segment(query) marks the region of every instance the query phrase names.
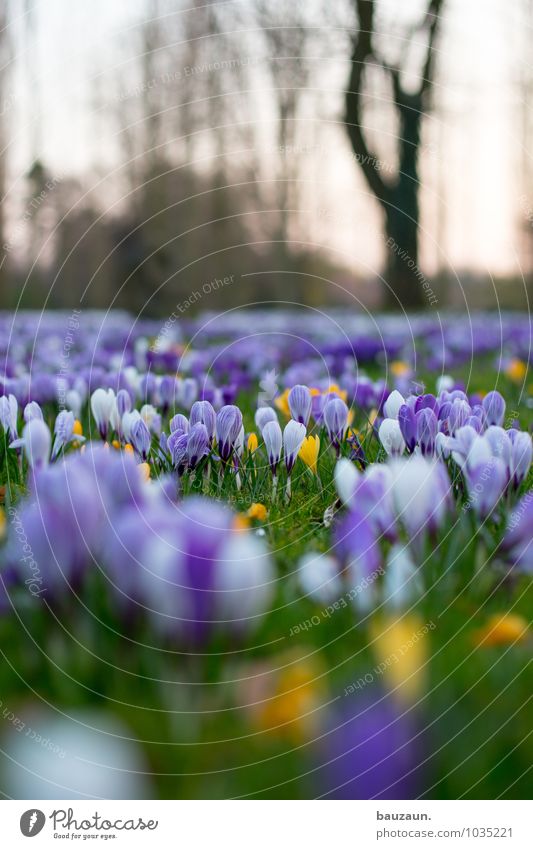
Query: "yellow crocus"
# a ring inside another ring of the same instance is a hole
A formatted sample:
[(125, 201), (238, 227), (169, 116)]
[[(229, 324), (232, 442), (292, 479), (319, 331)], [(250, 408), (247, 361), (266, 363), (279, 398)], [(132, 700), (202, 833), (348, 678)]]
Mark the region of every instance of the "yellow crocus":
[(408, 702), (412, 702), (419, 698), (425, 689), (427, 674), (426, 662), (429, 655), (428, 644), (428, 634), (436, 626), (432, 623), (424, 623), (415, 613), (398, 617), (380, 617), (373, 622), (370, 629), (374, 654), (378, 662), (373, 675), (382, 674), (390, 689), (395, 691), (396, 696)]
[(396, 377), (401, 377), (406, 375), (410, 373), (411, 369), (409, 365), (404, 361), (399, 360), (391, 362), (390, 368), (392, 375)]
[(526, 363), (518, 358), (513, 358), (510, 362), (505, 370), (506, 375), (514, 382), (521, 383), (524, 379), (527, 373), (528, 367)]
[(247, 447), (249, 454), (253, 453), (257, 450), (258, 446), (258, 440), (257, 436), (255, 432), (251, 432), (248, 437), (247, 443)]
[(491, 647), (511, 644), (515, 642), (524, 640), (528, 632), (528, 623), (521, 615), (510, 613), (492, 615), (484, 627), (476, 635), (476, 644)]
[(73, 434), (80, 436), (83, 435), (83, 430), (81, 422), (77, 419), (74, 422), (73, 430)]
[(127, 453), (132, 454), (134, 453), (133, 447), (130, 443), (126, 443), (124, 447), (124, 451)]
[(274, 402), (275, 406), (287, 417), (290, 417), (290, 410), (288, 401), (288, 397), (290, 390), (288, 387), (281, 395), (277, 396)]
[(261, 521), (265, 521), (267, 517), (267, 510), (264, 504), (260, 503), (252, 503), (246, 514), (249, 519), (255, 519)]
[(320, 447), (320, 440), (318, 436), (309, 435), (305, 438), (299, 452), (299, 456), (302, 460), (311, 470), (316, 475), (317, 473), (317, 464)]

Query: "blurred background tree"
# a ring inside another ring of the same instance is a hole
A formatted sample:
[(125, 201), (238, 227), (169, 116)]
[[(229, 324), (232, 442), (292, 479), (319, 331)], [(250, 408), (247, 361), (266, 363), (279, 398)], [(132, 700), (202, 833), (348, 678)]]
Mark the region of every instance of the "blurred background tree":
[(3, 248), (1, 304), (37, 306), (121, 307), (163, 316), (207, 281), (233, 274), (238, 283), (195, 305), (201, 310), (252, 302), (287, 301), (307, 303), (420, 308), (428, 306), (423, 281), (438, 293), (438, 304), (525, 305), (522, 275), (531, 278), (533, 202), (529, 162), (531, 74), (528, 61), (531, 0), (519, 0), (511, 12), (492, 2), (465, 7), (456, 0), (338, 0), (334, 5), (323, 0), (259, 0), (212, 4), (143, 0), (134, 5), (94, 0), (90, 7), (26, 0), (21, 8), (3, 3), (0, 15), (0, 188), (4, 190), (0, 221)]
[[(353, 0), (357, 15), (358, 29), (353, 38), (350, 74), (346, 92), (346, 127), (355, 157), (371, 190), (382, 207), (388, 250), (385, 280), (385, 304), (392, 308), (423, 308), (427, 300), (420, 282), (419, 253), (418, 247), (420, 212), (419, 200), (420, 180), (418, 165), (422, 120), (429, 107), (429, 100), (435, 72), (435, 44), (444, 0), (431, 0), (421, 23), (399, 36), (398, 58), (390, 60), (379, 43), (375, 20), (376, 0)], [(392, 179), (385, 178), (379, 166), (381, 159), (366, 141), (364, 119), (365, 77), (377, 68), (388, 77), (391, 92), (390, 97), (397, 118), (396, 147), (397, 171)], [(413, 62), (413, 52), (421, 53), (422, 46), (422, 56), (414, 57), (415, 62), (422, 63), (419, 71), (420, 81), (414, 85), (403, 81)]]

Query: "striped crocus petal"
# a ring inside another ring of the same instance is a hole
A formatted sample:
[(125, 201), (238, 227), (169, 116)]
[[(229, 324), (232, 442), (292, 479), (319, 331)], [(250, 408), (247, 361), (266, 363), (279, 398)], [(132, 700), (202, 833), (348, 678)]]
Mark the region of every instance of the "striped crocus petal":
[(303, 424), (307, 427), (311, 413), (312, 401), (311, 393), (307, 386), (303, 385), (295, 385), (290, 391), (288, 395), (288, 403), (292, 418), (296, 421)]
[(212, 441), (215, 435), (216, 425), (216, 413), (211, 403), (205, 399), (200, 401), (196, 401), (192, 406), (190, 414), (190, 425), (192, 426), (198, 423), (203, 424), (207, 429), (209, 440)]
[(188, 465), (191, 471), (195, 469), (201, 459), (209, 453), (209, 434), (205, 424), (198, 422), (191, 427), (188, 435), (187, 448), (187, 457)]
[(231, 456), (234, 446), (242, 427), (242, 414), (238, 407), (234, 405), (226, 405), (218, 412), (216, 422), (216, 433), (218, 444), (219, 453), (223, 462), (227, 462)]
[(264, 440), (270, 467), (273, 475), (275, 475), (280, 460), (283, 441), (283, 437), (280, 425), (277, 421), (268, 421), (263, 428), (262, 435)]
[(301, 447), (306, 435), (306, 426), (291, 419), (286, 426), (283, 432), (283, 444), (285, 465), (288, 473), (290, 475)]

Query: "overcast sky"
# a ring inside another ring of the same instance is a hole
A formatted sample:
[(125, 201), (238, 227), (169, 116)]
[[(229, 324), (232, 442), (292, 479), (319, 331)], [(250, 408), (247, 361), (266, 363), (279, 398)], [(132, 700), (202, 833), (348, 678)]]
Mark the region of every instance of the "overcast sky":
[[(526, 16), (527, 0), (449, 0), (439, 49), (438, 84), (435, 92), (436, 112), (427, 129), (422, 164), (425, 186), (423, 194), (423, 260), (430, 272), (439, 260), (461, 270), (466, 267), (498, 273), (517, 272), (520, 260), (520, 223), (533, 216), (533, 182), (525, 170), (531, 153), (523, 148), (523, 90), (519, 81), (529, 75), (527, 44), (532, 42)], [(20, 192), (21, 178), (31, 160), (32, 148), (38, 147), (51, 170), (64, 175), (96, 168), (103, 174), (121, 159), (113, 125), (105, 106), (111, 87), (116, 86), (117, 66), (135, 58), (135, 28), (146, 7), (142, 0), (76, 0), (36, 0), (35, 45), (31, 62), (23, 35), (23, 17), (16, 21), (19, 69), (1, 108), (10, 119), (10, 206), (12, 218), (19, 214), (15, 200)], [(315, 219), (316, 238), (339, 253), (347, 264), (371, 272), (378, 270), (382, 253), (377, 208), (352, 160), (341, 128), (332, 126), (328, 132), (332, 157), (318, 153), (309, 170), (319, 174), (320, 207), (329, 213)], [(384, 20), (397, 12), (400, 0), (387, 0), (382, 4)], [(414, 13), (424, 5), (418, 0), (402, 0), (401, 10)]]

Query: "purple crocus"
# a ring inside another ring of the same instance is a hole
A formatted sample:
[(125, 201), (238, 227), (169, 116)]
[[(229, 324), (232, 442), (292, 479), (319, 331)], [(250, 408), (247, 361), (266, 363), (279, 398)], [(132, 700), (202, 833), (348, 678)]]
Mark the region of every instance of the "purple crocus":
[(140, 416), (132, 425), (130, 431), (130, 441), (137, 456), (144, 462), (147, 460), (150, 451), (151, 443), (151, 434), (146, 424)]
[(132, 401), (130, 393), (125, 389), (120, 389), (117, 394), (116, 399), (116, 403), (119, 416), (121, 420), (124, 414), (131, 411), (132, 407)]
[(485, 520), (495, 509), (503, 495), (508, 482), (508, 473), (505, 463), (498, 457), (491, 457), (485, 462), (481, 462), (474, 465), (468, 464), (465, 475), (469, 497), (469, 503), (480, 519)]
[(345, 402), (341, 398), (333, 397), (325, 404), (323, 412), (323, 420), (330, 440), (338, 451), (344, 437), (347, 425), (349, 411)]
[(188, 433), (184, 433), (179, 430), (174, 430), (167, 439), (167, 449), (170, 454), (173, 466), (181, 476), (186, 468), (187, 457)]
[(188, 435), (187, 448), (187, 463), (190, 470), (193, 471), (203, 457), (209, 453), (209, 445), (210, 443), (208, 430), (203, 423), (198, 422), (191, 427)]
[(487, 426), (493, 425), (502, 426), (505, 418), (506, 403), (499, 391), (490, 391), (483, 399), (482, 404), (485, 414)]
[(528, 433), (515, 430), (511, 438), (511, 431), (508, 432), (511, 443), (510, 474), (512, 486), (517, 490), (526, 478), (532, 463), (533, 455), (533, 449), (531, 437)]
[(319, 792), (322, 797), (341, 800), (416, 799), (424, 789), (422, 767), (424, 756), (420, 744), (420, 732), (414, 712), (403, 710), (390, 694), (375, 686), (365, 693), (345, 698), (331, 710), (317, 756)]
[(501, 547), (502, 553), (509, 564), (529, 574), (533, 574), (533, 494), (529, 491), (519, 501), (509, 516), (506, 530)]
[(432, 456), (435, 451), (435, 443), (438, 427), (438, 422), (434, 410), (429, 406), (420, 409), (416, 414), (417, 439), (421, 452), (424, 456)]
[(189, 429), (189, 421), (185, 415), (181, 414), (176, 414), (170, 421), (169, 425), (171, 433), (177, 432), (184, 433), (188, 433)]
[(187, 646), (204, 646), (215, 630), (235, 637), (249, 630), (260, 620), (272, 598), (274, 576), (269, 553), (263, 543), (253, 534), (233, 531), (233, 515), (229, 509), (206, 499), (191, 496), (178, 507), (160, 509), (154, 533), (149, 530), (138, 556), (141, 566), (139, 576), (149, 614), (156, 628), (165, 635), (174, 638), (178, 635)]
[(190, 415), (190, 426), (200, 423), (204, 425), (207, 431), (209, 440), (211, 443), (214, 438), (216, 430), (216, 413), (211, 403), (206, 400), (195, 401), (191, 408)]
[(406, 404), (405, 404), (400, 407), (398, 414), (398, 421), (401, 433), (407, 449), (409, 453), (413, 452), (417, 442), (417, 419), (412, 408)]
[(216, 435), (218, 443), (219, 454), (223, 462), (227, 463), (230, 458), (233, 451), (234, 445), (239, 436), (242, 425), (242, 414), (239, 408), (234, 405), (226, 405), (218, 412), (216, 420)]
[(311, 393), (307, 386), (303, 385), (295, 385), (290, 391), (288, 395), (288, 404), (293, 419), (307, 427), (311, 413), (312, 405), (312, 398)]
[(52, 452), (52, 460), (56, 459), (61, 450), (73, 441), (84, 442), (85, 438), (80, 435), (74, 434), (74, 426), (75, 422), (74, 415), (71, 411), (67, 411), (63, 410), (57, 415), (54, 427), (54, 440)]

